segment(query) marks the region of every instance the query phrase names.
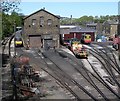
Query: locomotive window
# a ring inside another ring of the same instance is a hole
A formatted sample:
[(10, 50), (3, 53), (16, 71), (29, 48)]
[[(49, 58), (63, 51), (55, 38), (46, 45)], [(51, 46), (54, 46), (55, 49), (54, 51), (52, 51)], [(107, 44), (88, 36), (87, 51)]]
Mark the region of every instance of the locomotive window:
[(16, 36), (15, 41), (22, 41), (22, 39), (18, 37), (17, 38)]

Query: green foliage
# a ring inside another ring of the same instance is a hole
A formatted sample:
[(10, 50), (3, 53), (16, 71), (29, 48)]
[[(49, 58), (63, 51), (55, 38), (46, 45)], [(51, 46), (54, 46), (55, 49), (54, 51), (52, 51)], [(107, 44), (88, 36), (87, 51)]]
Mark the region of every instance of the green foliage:
[(21, 15), (20, 17), (18, 13), (14, 12), (12, 12), (11, 15), (10, 15), (3, 13), (2, 14), (2, 38), (6, 37), (10, 37), (8, 36), (12, 35), (13, 32), (14, 34), (14, 28), (17, 26), (22, 26), (22, 19)]
[(10, 0), (12, 1), (6, 0), (1, 0), (1, 7), (3, 12), (8, 12), (6, 13), (10, 12), (17, 11), (19, 10), (18, 5), (20, 4), (20, 0)]
[(0, 14), (1, 20), (0, 21), (2, 22), (0, 22), (2, 26), (0, 28), (0, 38), (3, 37), (1, 38), (8, 37), (14, 32), (15, 25), (16, 26), (21, 26), (22, 24), (22, 17), (17, 13), (15, 12), (19, 11), (18, 5), (20, 4), (20, 0), (14, 0), (10, 1), (6, 0), (7, 1), (3, 0), (1, 2), (1, 9), (2, 7)]
[(91, 16), (81, 16), (83, 17), (79, 18), (79, 21), (84, 22), (88, 22), (93, 20), (93, 17)]
[[(91, 23), (92, 22), (97, 23), (100, 22), (98, 23), (103, 23), (103, 22), (108, 20), (109, 18), (111, 20), (115, 18), (116, 16), (117, 15), (108, 16), (110, 15), (103, 16), (97, 17), (99, 16), (92, 17), (94, 16), (85, 16), (87, 15), (83, 16), (79, 18), (74, 18), (70, 19), (70, 18), (61, 19), (61, 24), (71, 24), (83, 25), (83, 26), (87, 24), (85, 23)], [(71, 23), (71, 22), (72, 22), (73, 23)]]
[(65, 24), (70, 24), (71, 23), (71, 19), (69, 18), (62, 18), (64, 19), (60, 20), (60, 23), (64, 25)]

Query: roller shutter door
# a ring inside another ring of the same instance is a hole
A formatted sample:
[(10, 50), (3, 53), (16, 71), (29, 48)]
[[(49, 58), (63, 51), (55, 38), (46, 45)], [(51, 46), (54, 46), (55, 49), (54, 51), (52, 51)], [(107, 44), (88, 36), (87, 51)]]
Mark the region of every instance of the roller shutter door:
[(53, 40), (51, 39), (52, 40), (48, 39), (50, 40), (44, 40), (44, 47), (45, 49), (52, 48), (53, 48), (54, 44), (53, 46)]
[(29, 37), (30, 41), (30, 47), (33, 48), (40, 48), (41, 46), (41, 37), (39, 36), (31, 36)]

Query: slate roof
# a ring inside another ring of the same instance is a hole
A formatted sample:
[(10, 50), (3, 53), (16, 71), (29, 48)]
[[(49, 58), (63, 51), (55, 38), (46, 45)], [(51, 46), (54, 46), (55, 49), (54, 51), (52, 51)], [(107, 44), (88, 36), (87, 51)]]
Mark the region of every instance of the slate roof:
[(108, 24), (113, 25), (117, 25), (118, 23), (118, 21), (108, 20), (104, 22), (103, 25), (107, 23)]
[(89, 24), (85, 24), (88, 26), (97, 26), (97, 23), (91, 23)]
[(75, 28), (70, 29), (70, 32), (94, 32), (97, 31), (91, 28), (78, 26)]
[(52, 15), (57, 18), (60, 19), (60, 16), (55, 15), (49, 12), (44, 9), (41, 9), (37, 11), (23, 18), (24, 20), (37, 13), (43, 11), (51, 15)]
[(79, 26), (76, 26), (72, 28), (68, 28), (64, 27), (65, 28), (60, 27), (60, 34), (69, 34), (71, 32), (96, 32), (96, 30), (91, 28)]

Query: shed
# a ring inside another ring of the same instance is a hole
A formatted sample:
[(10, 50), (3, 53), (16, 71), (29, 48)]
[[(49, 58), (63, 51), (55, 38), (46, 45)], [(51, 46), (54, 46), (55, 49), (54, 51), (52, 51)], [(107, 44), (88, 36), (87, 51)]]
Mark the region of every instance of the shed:
[(23, 35), (26, 46), (28, 44), (30, 47), (35, 48), (41, 48), (52, 47), (50, 48), (55, 47), (59, 47), (59, 39), (60, 29), (59, 18), (60, 20), (59, 16), (57, 16), (49, 12), (44, 9), (41, 9), (37, 11), (24, 18), (24, 24)]
[(82, 35), (82, 34), (87, 33), (85, 34), (90, 34), (92, 37), (92, 41), (96, 40), (95, 39), (95, 34), (96, 30), (94, 29), (93, 29), (86, 27), (79, 26), (75, 26), (75, 27), (70, 28), (72, 27), (70, 27), (66, 29), (67, 28), (60, 27), (60, 33), (62, 37), (63, 40), (68, 40), (72, 38), (76, 38), (80, 40)]

